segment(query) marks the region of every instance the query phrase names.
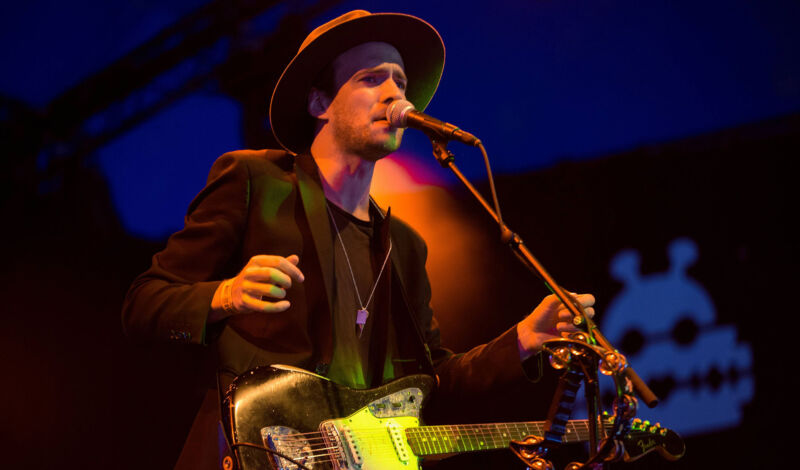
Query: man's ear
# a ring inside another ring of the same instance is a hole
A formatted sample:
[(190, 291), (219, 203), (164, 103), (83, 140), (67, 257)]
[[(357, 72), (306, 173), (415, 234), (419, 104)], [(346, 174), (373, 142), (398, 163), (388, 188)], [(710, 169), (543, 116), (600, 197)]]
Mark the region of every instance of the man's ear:
[(316, 88), (312, 88), (308, 97), (308, 111), (310, 115), (317, 119), (325, 120), (328, 119), (327, 114), (328, 107), (330, 106), (332, 100), (328, 97), (326, 93)]

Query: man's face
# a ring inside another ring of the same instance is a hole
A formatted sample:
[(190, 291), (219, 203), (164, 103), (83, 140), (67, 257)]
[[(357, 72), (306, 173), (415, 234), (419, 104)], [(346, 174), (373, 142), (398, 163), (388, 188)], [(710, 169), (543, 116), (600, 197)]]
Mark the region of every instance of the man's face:
[(399, 147), (403, 130), (391, 127), (386, 119), (386, 109), (393, 100), (405, 99), (406, 79), (403, 63), (399, 53), (394, 47), (386, 43), (370, 42), (355, 47), (339, 55), (332, 64), (334, 81), (337, 91), (322, 118), (327, 120), (332, 131), (334, 140), (343, 151), (356, 154), (367, 160), (375, 161), (387, 155)]

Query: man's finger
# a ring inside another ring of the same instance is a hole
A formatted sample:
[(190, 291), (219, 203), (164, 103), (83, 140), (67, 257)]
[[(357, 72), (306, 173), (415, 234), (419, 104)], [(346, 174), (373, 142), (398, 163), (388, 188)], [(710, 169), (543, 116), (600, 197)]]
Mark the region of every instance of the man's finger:
[[(302, 283), (305, 277), (297, 266), (287, 258), (281, 256), (265, 255), (257, 255), (252, 257), (248, 263), (248, 266), (270, 267), (278, 269), (292, 278)], [(299, 257), (296, 255), (290, 255), (290, 258), (299, 262)]]
[(244, 276), (244, 280), (266, 283), (274, 284), (284, 288), (290, 288), (292, 285), (292, 280), (288, 275), (276, 268), (270, 267), (263, 267), (253, 266), (245, 269)]
[(595, 301), (595, 297), (591, 294), (572, 294), (575, 299), (583, 306), (586, 307), (594, 305)]
[[(292, 263), (289, 259), (285, 258), (281, 258), (278, 267), (280, 270), (287, 274), (293, 279), (299, 282), (304, 282), (304, 276), (300, 269), (296, 265), (296, 263)], [(294, 257), (299, 261), (299, 257), (296, 255), (291, 255), (290, 258)]]
[[(558, 312), (558, 319), (561, 321), (569, 321), (573, 318), (573, 314), (563, 306)], [(584, 307), (584, 311), (589, 318), (593, 318), (595, 311), (593, 307)]]
[(272, 284), (244, 281), (242, 285), (242, 290), (244, 294), (248, 294), (256, 298), (259, 298), (263, 296), (279, 299), (285, 298), (286, 294), (286, 290), (278, 286)]
[(568, 322), (558, 322), (556, 326), (556, 329), (560, 332), (572, 332), (580, 330), (570, 321)]
[(259, 298), (256, 298), (246, 293), (242, 295), (242, 299), (250, 311), (257, 312), (277, 313), (285, 311), (291, 306), (290, 302), (287, 300), (281, 300), (276, 302), (264, 301)]

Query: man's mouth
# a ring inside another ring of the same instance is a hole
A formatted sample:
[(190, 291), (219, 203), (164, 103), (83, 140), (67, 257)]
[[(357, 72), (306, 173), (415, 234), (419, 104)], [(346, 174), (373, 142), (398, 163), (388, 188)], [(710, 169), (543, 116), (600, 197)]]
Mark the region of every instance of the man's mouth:
[(389, 122), (384, 116), (383, 118), (379, 118), (372, 121), (375, 123), (384, 124), (387, 126), (391, 127)]

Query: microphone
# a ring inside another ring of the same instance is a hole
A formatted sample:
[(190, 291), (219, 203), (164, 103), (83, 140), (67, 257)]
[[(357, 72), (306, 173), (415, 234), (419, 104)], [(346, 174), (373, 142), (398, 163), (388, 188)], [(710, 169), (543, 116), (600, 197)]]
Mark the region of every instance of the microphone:
[(401, 128), (411, 127), (422, 131), (432, 138), (443, 138), (447, 140), (456, 140), (471, 146), (478, 146), (482, 143), (477, 137), (449, 123), (441, 121), (416, 110), (413, 104), (406, 100), (396, 100), (389, 105), (386, 111), (386, 119), (392, 127)]

